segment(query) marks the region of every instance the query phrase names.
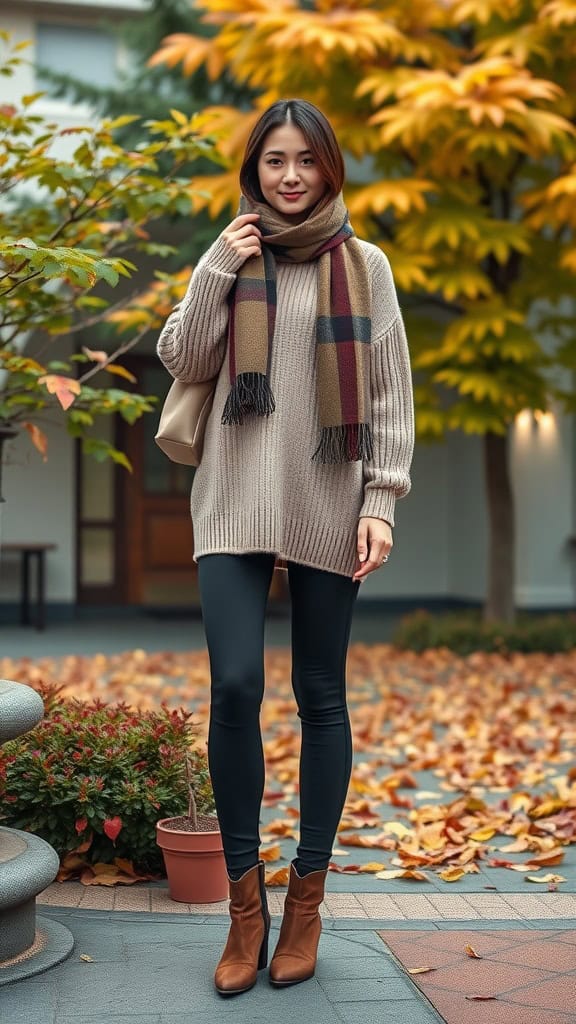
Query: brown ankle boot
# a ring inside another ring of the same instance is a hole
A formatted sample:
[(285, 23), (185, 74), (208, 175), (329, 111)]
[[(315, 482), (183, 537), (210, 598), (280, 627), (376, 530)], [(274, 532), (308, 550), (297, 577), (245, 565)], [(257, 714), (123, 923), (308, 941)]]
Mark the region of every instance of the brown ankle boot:
[(264, 861), (259, 861), (257, 865), (247, 871), (236, 881), (229, 879), (231, 925), (226, 945), (215, 972), (215, 986), (220, 995), (227, 996), (242, 993), (253, 987), (257, 978), (257, 972), (267, 965), (270, 918), (267, 905), (265, 886)]
[(316, 966), (317, 950), (321, 932), (321, 923), (319, 908), (323, 898), (327, 869), (314, 871), (300, 878), (293, 863), (290, 867), (289, 884), (285, 904), (279, 939), (270, 966), (270, 983), (278, 987), (302, 982), (313, 976)]

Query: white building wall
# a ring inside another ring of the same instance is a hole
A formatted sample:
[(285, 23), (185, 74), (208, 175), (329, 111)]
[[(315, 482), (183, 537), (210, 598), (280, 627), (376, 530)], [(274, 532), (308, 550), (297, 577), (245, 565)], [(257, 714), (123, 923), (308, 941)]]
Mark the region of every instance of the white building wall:
[(516, 598), (521, 607), (568, 607), (576, 605), (575, 570), (576, 551), (569, 546), (569, 537), (576, 535), (576, 520), (574, 502), (576, 452), (574, 420), (552, 412), (536, 418), (526, 411), (518, 418), (514, 433), (512, 468), (516, 497), (517, 539), (516, 555), (517, 571)]
[(487, 544), (487, 512), (483, 470), (482, 441), (479, 437), (458, 433), (451, 436), (449, 443), (447, 478), (448, 499), (447, 522), (449, 562), (447, 594), (464, 601), (482, 602), (486, 591)]
[[(73, 603), (75, 599), (75, 495), (76, 486), (74, 444), (67, 433), (61, 417), (53, 417), (55, 423), (41, 425), (48, 437), (48, 460), (44, 463), (40, 454), (33, 446), (26, 431), (5, 446), (5, 460), (2, 489), (5, 500), (2, 512), (2, 542), (28, 541), (56, 543), (57, 551), (46, 553), (46, 597), (48, 601), (60, 603)], [(19, 573), (19, 559), (12, 555), (4, 555), (0, 550), (0, 601), (15, 602), (20, 594)]]

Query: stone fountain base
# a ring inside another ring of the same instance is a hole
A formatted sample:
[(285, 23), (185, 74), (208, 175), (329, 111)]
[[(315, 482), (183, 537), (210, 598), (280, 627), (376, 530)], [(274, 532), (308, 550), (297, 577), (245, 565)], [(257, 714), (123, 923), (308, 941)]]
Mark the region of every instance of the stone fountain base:
[[(45, 919), (36, 920), (36, 896), (54, 880), (59, 866), (59, 858), (51, 846), (41, 838), (23, 830), (0, 827), (0, 985), (38, 973), (59, 962), (71, 953), (73, 946), (73, 937), (66, 927)], [(43, 705), (39, 695), (28, 686), (0, 679), (0, 743), (27, 732), (43, 717)]]

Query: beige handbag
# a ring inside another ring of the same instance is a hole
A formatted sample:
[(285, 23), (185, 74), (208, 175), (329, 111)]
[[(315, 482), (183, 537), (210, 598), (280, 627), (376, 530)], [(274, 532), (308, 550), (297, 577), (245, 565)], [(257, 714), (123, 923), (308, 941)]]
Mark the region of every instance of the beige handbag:
[(210, 380), (197, 383), (185, 383), (174, 380), (167, 394), (161, 413), (155, 441), (164, 453), (174, 462), (197, 467), (201, 461), (206, 424), (212, 407), (217, 377)]

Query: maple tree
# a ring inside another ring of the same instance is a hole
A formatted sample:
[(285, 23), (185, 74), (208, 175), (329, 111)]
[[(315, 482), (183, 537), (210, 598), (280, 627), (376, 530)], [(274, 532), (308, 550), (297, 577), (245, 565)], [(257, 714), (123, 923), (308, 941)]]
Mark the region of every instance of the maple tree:
[[(62, 411), (69, 434), (82, 440), (83, 450), (100, 460), (109, 457), (129, 468), (127, 456), (89, 430), (100, 416), (118, 414), (130, 423), (154, 408), (150, 398), (126, 386), (137, 382), (119, 360), (151, 329), (158, 329), (185, 288), (190, 269), (175, 273), (147, 272), (153, 284), (142, 294), (143, 283), (114, 300), (112, 290), (122, 278), (134, 277), (140, 257), (154, 257), (157, 266), (175, 251), (158, 238), (158, 224), (168, 216), (188, 216), (192, 209), (189, 169), (198, 157), (217, 158), (199, 115), (188, 116), (175, 109), (166, 119), (143, 122), (136, 116), (127, 114), (92, 125), (62, 128), (34, 110), (40, 94), (32, 94), (15, 104), (0, 105), (0, 370), (0, 442), (24, 429), (45, 459), (48, 440), (41, 423), (56, 410)], [(84, 347), (64, 359), (56, 343), (98, 329), (99, 348)], [(122, 126), (140, 121), (140, 141), (131, 148), (121, 146), (115, 135)], [(22, 43), (10, 50), (0, 70), (10, 77), (21, 61)], [(115, 378), (117, 387), (98, 386), (92, 379), (99, 373)], [(61, 143), (75, 140), (68, 156)]]
[(382, 246), (389, 256), (397, 284), (402, 290), (416, 378), (417, 425), (420, 437), (438, 439), (451, 429), (482, 436), (490, 534), (489, 581), (485, 615), (508, 621), (514, 616), (514, 505), (509, 465), (510, 427), (521, 410), (547, 410), (555, 398), (574, 410), (574, 396), (550, 376), (555, 364), (576, 368), (576, 317), (564, 300), (573, 295), (576, 282), (576, 11), (573, 0), (383, 0), (378, 4), (357, 0), (202, 0), (206, 22), (216, 29), (212, 39), (181, 32), (168, 37), (150, 63), (179, 66), (187, 76), (202, 66), (215, 81), (225, 70), (256, 95), (250, 110), (221, 105), (205, 112), (225, 133), (226, 171), (194, 182), (211, 193), (195, 202), (215, 215), (236, 207), (238, 162), (251, 127), (262, 109), (281, 96), (304, 96), (326, 111), (351, 162), (346, 199), (358, 233)]

